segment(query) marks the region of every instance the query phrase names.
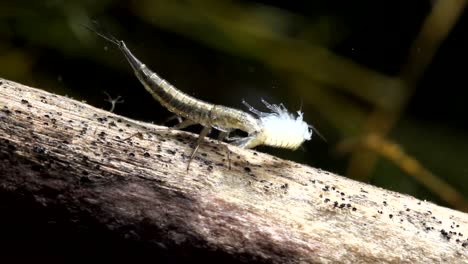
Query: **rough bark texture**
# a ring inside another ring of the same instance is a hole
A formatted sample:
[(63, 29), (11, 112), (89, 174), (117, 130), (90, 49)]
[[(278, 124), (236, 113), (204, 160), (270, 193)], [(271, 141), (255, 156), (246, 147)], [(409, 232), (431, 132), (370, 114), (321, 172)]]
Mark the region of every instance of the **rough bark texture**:
[[(453, 263), (468, 262), (468, 215), (405, 195), (381, 189), (313, 168), (260, 153), (231, 146), (232, 169), (228, 170), (225, 149), (213, 141), (205, 141), (187, 173), (186, 168), (190, 144), (196, 139), (192, 134), (134, 121), (73, 100), (9, 81), (0, 78), (0, 202), (3, 248), (13, 252), (26, 252), (17, 248), (26, 245), (37, 254), (60, 255), (69, 262), (68, 256), (90, 256), (89, 251), (110, 259), (121, 260), (127, 250), (136, 254), (130, 259), (145, 256), (154, 260), (177, 261), (295, 263)], [(138, 132), (143, 134), (124, 140)], [(51, 246), (43, 245), (46, 240)]]

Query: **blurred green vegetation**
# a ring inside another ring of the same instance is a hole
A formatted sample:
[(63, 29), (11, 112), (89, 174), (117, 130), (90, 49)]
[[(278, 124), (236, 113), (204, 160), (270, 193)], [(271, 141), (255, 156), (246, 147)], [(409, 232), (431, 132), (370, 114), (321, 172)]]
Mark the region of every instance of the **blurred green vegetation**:
[[(133, 118), (160, 123), (171, 115), (144, 91), (117, 50), (81, 26), (95, 18), (119, 38), (124, 39), (138, 57), (176, 87), (206, 101), (241, 108), (242, 98), (260, 109), (260, 97), (274, 103), (283, 102), (291, 110), (303, 108), (306, 121), (313, 124), (328, 139), (327, 144), (316, 138), (305, 144), (305, 151), (292, 152), (265, 148), (260, 150), (290, 159), (466, 211), (468, 207), (462, 194), (468, 191), (467, 167), (468, 151), (467, 126), (463, 112), (465, 91), (455, 88), (468, 85), (461, 68), (452, 62), (465, 63), (467, 41), (461, 29), (466, 23), (463, 13), (465, 1), (395, 1), (384, 3), (369, 1), (335, 4), (325, 1), (284, 2), (280, 1), (189, 0), (77, 1), (50, 0), (46, 1), (30, 1), (0, 2), (0, 76), (84, 101), (99, 107), (109, 109), (104, 91), (115, 97), (122, 96), (126, 103), (116, 105), (115, 112)], [(384, 153), (405, 153), (405, 157), (418, 163), (417, 169), (404, 170), (408, 160), (397, 156), (385, 156)], [(383, 140), (379, 147), (365, 143), (369, 134)], [(385, 152), (396, 147), (400, 152)], [(434, 178), (443, 184), (431, 184)]]

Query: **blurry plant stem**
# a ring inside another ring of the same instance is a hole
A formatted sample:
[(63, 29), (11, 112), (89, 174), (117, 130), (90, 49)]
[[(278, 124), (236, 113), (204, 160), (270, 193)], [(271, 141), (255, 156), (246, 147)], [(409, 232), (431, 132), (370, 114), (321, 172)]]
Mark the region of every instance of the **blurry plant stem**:
[[(402, 96), (402, 101), (394, 105), (393, 109), (385, 109), (381, 107), (377, 107), (369, 116), (364, 126), (363, 134), (374, 134), (385, 137), (393, 127), (404, 110), (420, 79), (429, 65), (437, 50), (441, 44), (445, 39), (460, 17), (466, 5), (466, 0), (444, 0), (435, 2), (432, 10), (426, 18), (418, 35), (411, 47), (407, 62), (402, 68), (400, 72), (400, 77), (407, 85), (406, 95)], [(363, 181), (368, 181), (375, 166), (377, 159), (377, 154), (373, 150), (362, 147), (354, 148), (347, 174), (352, 178)], [(424, 179), (420, 178), (421, 182), (424, 183)]]
[(346, 152), (358, 147), (367, 149), (372, 153), (381, 155), (394, 163), (402, 170), (405, 172), (449, 204), (454, 208), (467, 212), (468, 212), (468, 203), (463, 196), (454, 188), (444, 181), (439, 177), (435, 175), (414, 158), (407, 154), (399, 145), (384, 138), (377, 134), (369, 134), (357, 140), (350, 140), (342, 142), (338, 147), (339, 152)]

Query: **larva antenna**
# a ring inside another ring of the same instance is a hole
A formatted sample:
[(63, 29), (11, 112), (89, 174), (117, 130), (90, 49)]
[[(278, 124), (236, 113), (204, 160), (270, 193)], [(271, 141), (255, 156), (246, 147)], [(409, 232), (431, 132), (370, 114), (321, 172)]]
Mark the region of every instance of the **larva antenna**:
[(312, 129), (312, 131), (316, 133), (324, 142), (327, 142), (326, 138), (313, 126), (309, 124), (308, 123), (308, 127)]
[[(312, 131), (316, 133), (324, 142), (327, 142), (326, 138), (313, 126), (309, 124), (308, 123), (308, 127), (312, 129)], [(302, 112), (303, 104), (303, 100), (304, 99), (300, 98), (300, 110), (298, 111)]]
[(92, 22), (93, 26), (90, 26), (83, 24), (80, 25), (92, 32), (93, 32), (102, 38), (118, 46), (118, 47), (122, 47), (123, 43), (115, 37), (99, 23), (97, 21), (93, 20)]

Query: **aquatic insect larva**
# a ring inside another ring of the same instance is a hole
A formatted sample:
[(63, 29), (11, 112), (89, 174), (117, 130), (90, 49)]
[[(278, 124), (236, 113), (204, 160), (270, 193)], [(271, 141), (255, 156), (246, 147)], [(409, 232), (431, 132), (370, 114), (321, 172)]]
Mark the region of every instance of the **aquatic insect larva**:
[[(203, 127), (189, 160), (187, 170), (200, 144), (204, 138), (213, 128), (220, 131), (219, 140), (229, 139), (231, 144), (244, 148), (251, 148), (261, 145), (266, 145), (279, 148), (296, 149), (305, 141), (311, 139), (314, 128), (303, 120), (303, 113), (299, 110), (296, 116), (288, 111), (283, 105), (270, 104), (263, 100), (262, 101), (271, 112), (262, 112), (243, 102), (254, 115), (244, 111), (224, 106), (209, 103), (195, 98), (179, 90), (163, 79), (134, 56), (123, 41), (117, 39), (110, 34), (87, 27), (89, 29), (108, 41), (116, 45), (121, 51), (133, 69), (135, 74), (148, 92), (167, 109), (185, 120), (174, 127), (180, 129), (199, 123)], [(246, 132), (246, 137), (229, 138), (229, 133), (237, 129)]]

